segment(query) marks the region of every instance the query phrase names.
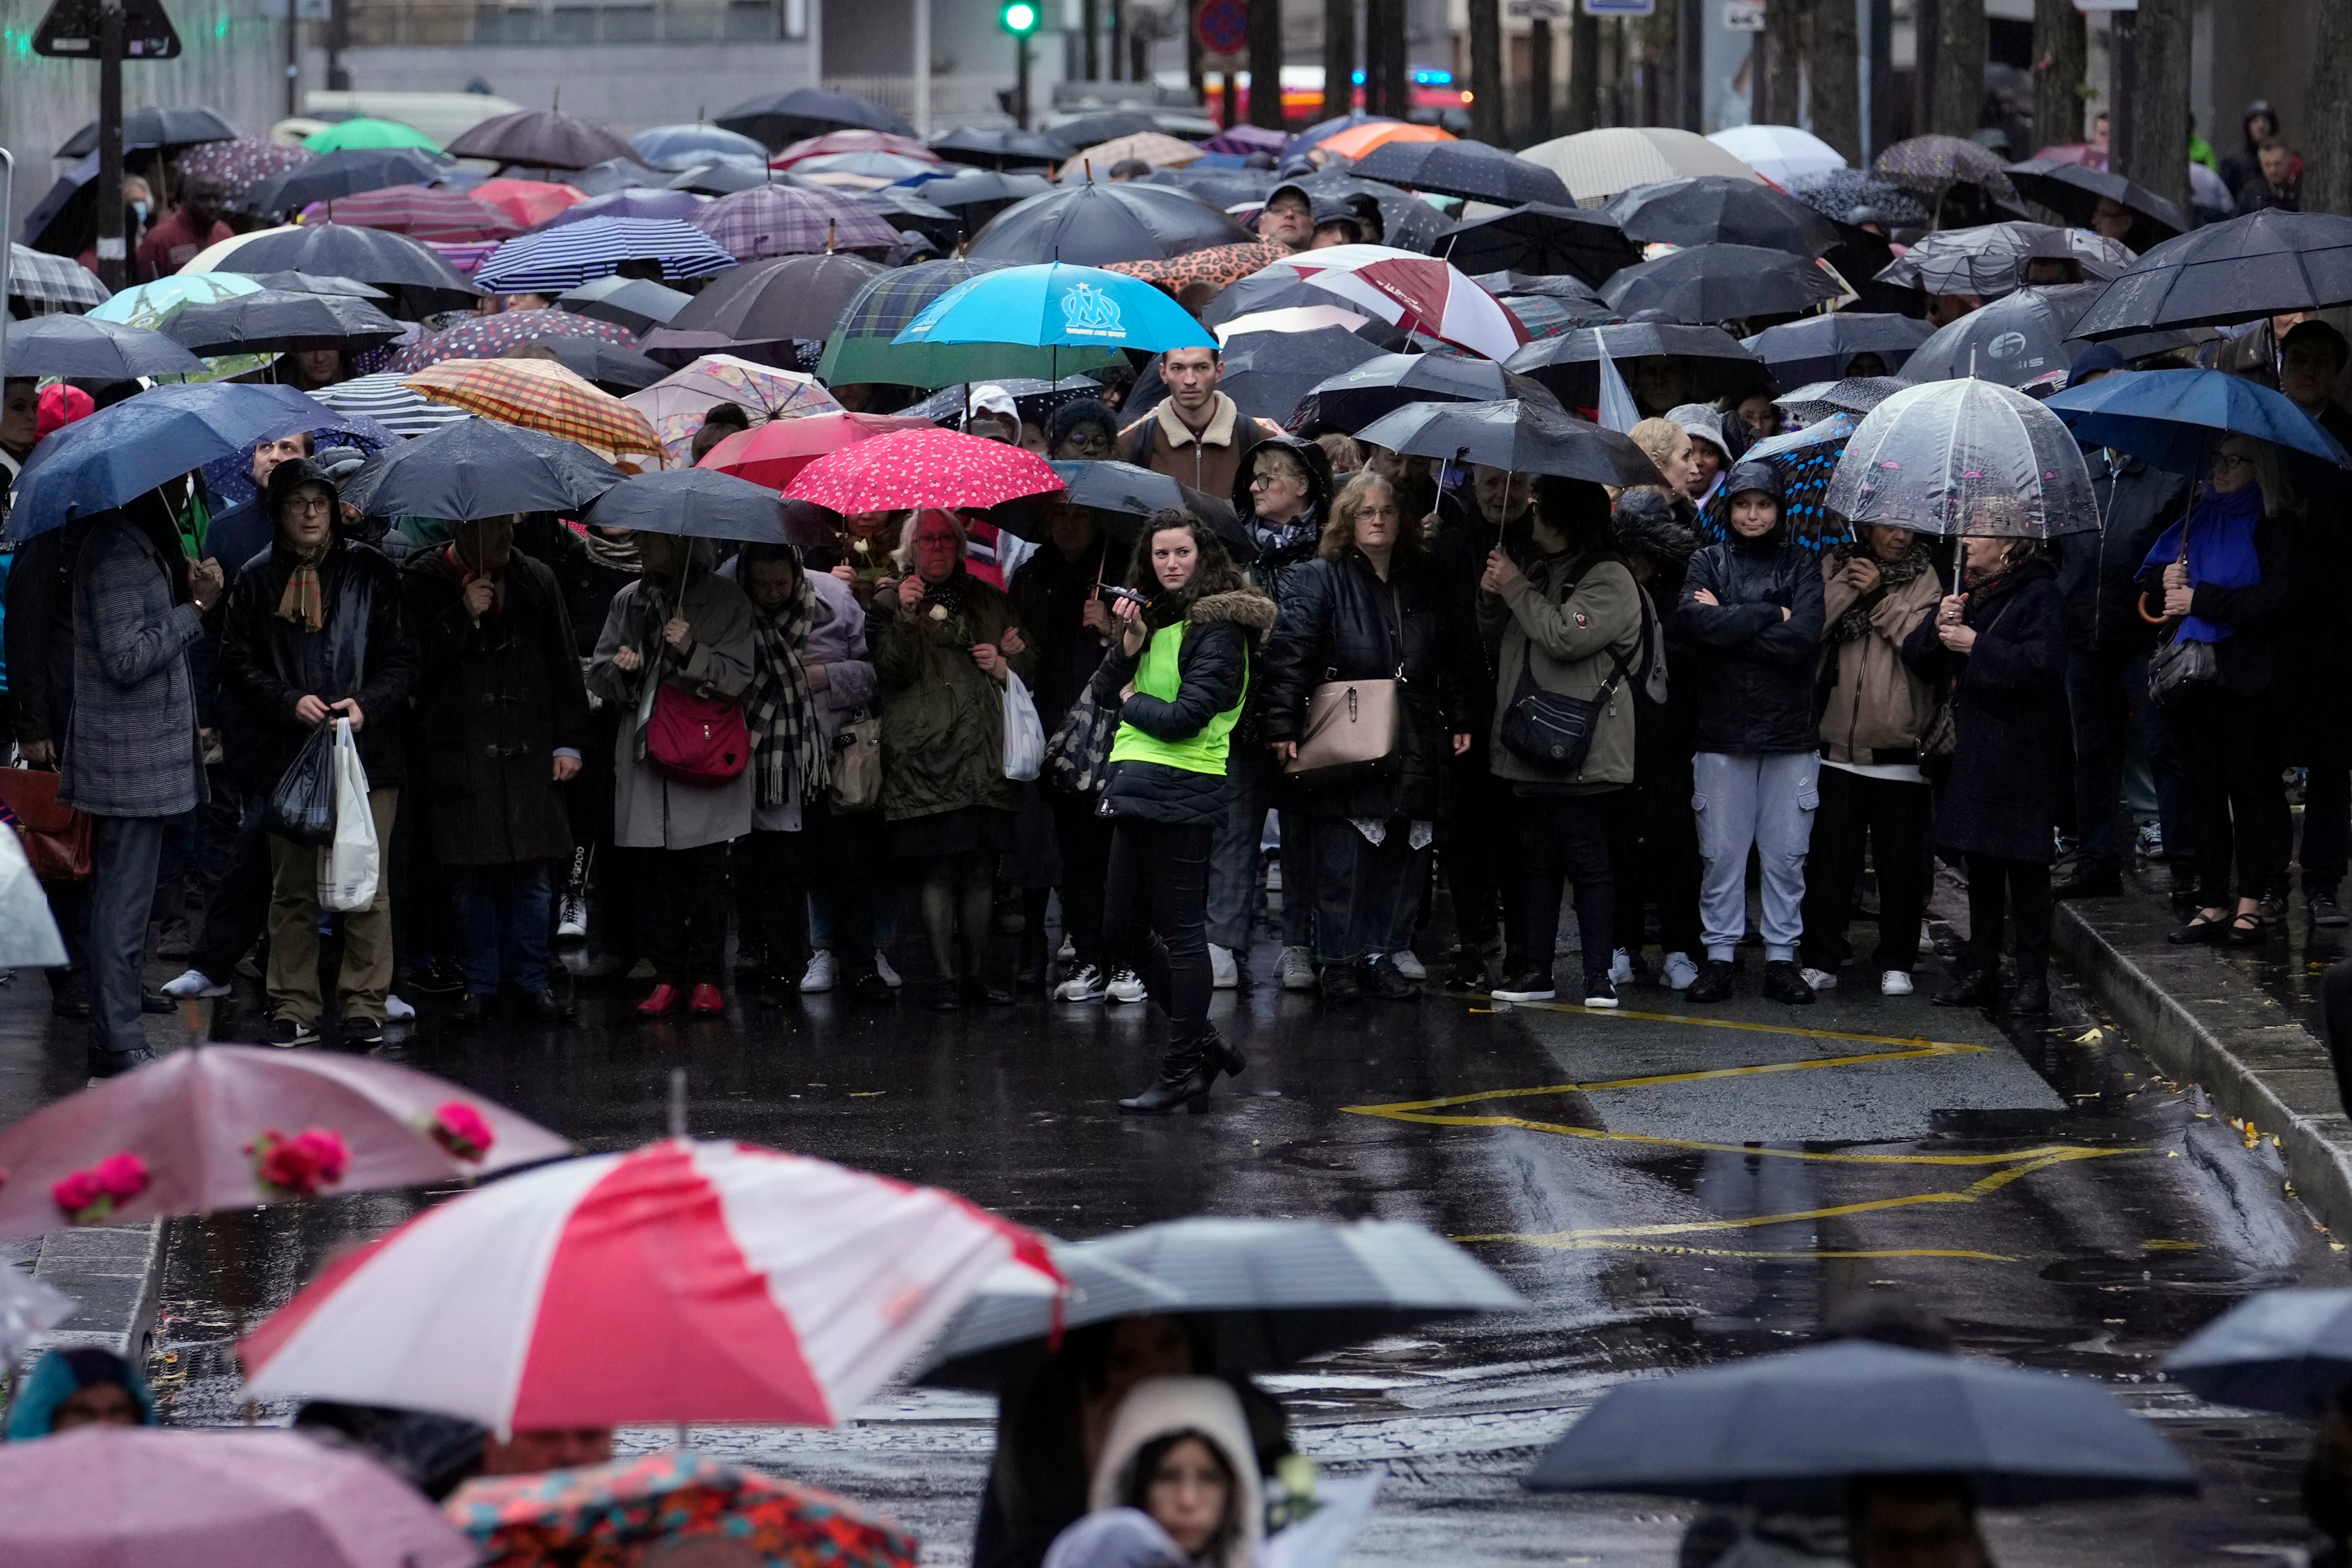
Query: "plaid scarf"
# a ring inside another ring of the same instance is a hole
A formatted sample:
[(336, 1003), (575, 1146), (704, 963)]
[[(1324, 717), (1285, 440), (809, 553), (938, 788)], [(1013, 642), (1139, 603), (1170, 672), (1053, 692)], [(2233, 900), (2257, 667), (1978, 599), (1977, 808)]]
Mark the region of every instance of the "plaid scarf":
[[(1840, 570), (1854, 559), (1870, 559), (1878, 569), (1883, 592), (1891, 592), (1916, 578), (1929, 566), (1927, 551), (1916, 545), (1897, 561), (1890, 563), (1862, 553), (1859, 546), (1848, 549), (1836, 563)], [(1832, 631), (1830, 640), (1838, 644), (1860, 640), (1867, 636), (1877, 596), (1863, 595), (1845, 610)]]
[(800, 652), (821, 608), (804, 573), (793, 597), (772, 612), (753, 604), (757, 663), (746, 709), (757, 770), (757, 801), (763, 807), (782, 807), (790, 800), (792, 777), (798, 776), (804, 803), (829, 785), (830, 753), (815, 719), (807, 673)]
[(295, 563), (275, 613), (280, 618), (306, 626), (311, 632), (322, 629), (324, 615), (322, 595), (318, 567), (333, 542), (329, 539), (312, 552), (293, 552)]

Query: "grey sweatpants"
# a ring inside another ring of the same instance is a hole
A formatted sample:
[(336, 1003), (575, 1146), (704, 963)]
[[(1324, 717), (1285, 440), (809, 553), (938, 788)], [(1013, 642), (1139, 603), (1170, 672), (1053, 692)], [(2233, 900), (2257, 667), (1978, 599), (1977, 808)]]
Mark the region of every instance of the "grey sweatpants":
[(1727, 753), (1699, 752), (1694, 761), (1694, 801), (1703, 872), (1699, 908), (1709, 958), (1729, 961), (1746, 929), (1746, 867), (1750, 846), (1758, 851), (1763, 875), (1762, 927), (1768, 962), (1793, 960), (1801, 936), (1805, 861), (1817, 805), (1819, 758), (1815, 752)]

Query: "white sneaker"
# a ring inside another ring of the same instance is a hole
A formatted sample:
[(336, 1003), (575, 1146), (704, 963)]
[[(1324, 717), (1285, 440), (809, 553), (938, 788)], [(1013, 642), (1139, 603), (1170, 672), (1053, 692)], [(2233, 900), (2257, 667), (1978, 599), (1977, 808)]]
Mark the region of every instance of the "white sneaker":
[(1670, 990), (1678, 991), (1686, 990), (1698, 977), (1698, 967), (1686, 952), (1676, 952), (1664, 954), (1662, 971), (1662, 984)]
[(1825, 972), (1814, 968), (1807, 967), (1801, 970), (1801, 976), (1808, 985), (1816, 992), (1835, 989), (1838, 984), (1837, 975), (1832, 972)]
[(1410, 980), (1419, 983), (1426, 982), (1428, 977), (1425, 966), (1415, 952), (1407, 949), (1396, 951), (1389, 955), (1391, 961), (1399, 973)]
[(1881, 975), (1880, 990), (1883, 996), (1906, 996), (1914, 994), (1915, 987), (1913, 978), (1907, 972), (1887, 971)]
[(1105, 994), (1105, 987), (1099, 970), (1094, 965), (1089, 964), (1066, 976), (1054, 988), (1053, 998), (1060, 1002), (1091, 1002), (1100, 1000)]
[(584, 899), (578, 895), (567, 894), (561, 900), (559, 923), (556, 934), (559, 942), (584, 942), (587, 935), (587, 914)]
[(1146, 986), (1138, 974), (1129, 968), (1112, 972), (1106, 987), (1107, 1000), (1113, 1003), (1129, 1004), (1145, 1002), (1148, 994)]
[(1622, 947), (1612, 950), (1612, 962), (1609, 976), (1613, 985), (1630, 983), (1633, 975), (1633, 957), (1629, 950)]
[(1307, 949), (1300, 947), (1286, 947), (1281, 950), (1278, 962), (1279, 981), (1283, 990), (1293, 992), (1312, 992), (1318, 989), (1318, 982)]
[(1232, 990), (1238, 987), (1238, 967), (1232, 949), (1210, 943), (1209, 949), (1213, 976), (1213, 990)]
[(1282, 868), (1278, 858), (1268, 863), (1265, 877), (1265, 888), (1268, 892), (1282, 892), (1284, 888)]
[(417, 1015), (414, 1006), (396, 994), (388, 994), (385, 1001), (386, 1022), (404, 1022), (414, 1020)]
[(231, 989), (230, 984), (214, 982), (201, 971), (192, 968), (161, 986), (162, 994), (175, 1000), (188, 1000), (215, 998), (229, 995)]
[(813, 951), (799, 985), (803, 994), (821, 994), (830, 992), (836, 985), (836, 972), (835, 957), (829, 949), (819, 948)]
[(877, 950), (876, 955), (877, 971), (887, 985), (894, 990), (901, 987), (903, 984), (901, 977), (891, 965), (886, 955)]

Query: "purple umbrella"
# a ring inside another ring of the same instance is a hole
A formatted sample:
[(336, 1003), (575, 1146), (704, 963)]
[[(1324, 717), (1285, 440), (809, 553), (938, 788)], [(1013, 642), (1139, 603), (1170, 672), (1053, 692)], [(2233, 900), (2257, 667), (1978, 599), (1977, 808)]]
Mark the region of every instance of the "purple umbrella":
[(898, 234), (881, 216), (841, 193), (806, 187), (762, 184), (713, 201), (688, 220), (740, 262), (772, 257), (897, 245)]
[(1247, 124), (1236, 124), (1202, 144), (1204, 152), (1214, 153), (1233, 153), (1245, 155), (1260, 152), (1279, 153), (1292, 139), (1286, 132)]
[(599, 338), (623, 347), (635, 348), (636, 337), (621, 324), (556, 309), (504, 311), (499, 314), (465, 318), (443, 331), (404, 348), (393, 362), (393, 370), (406, 375), (445, 360), (497, 358), (509, 348), (525, 343), (575, 337)]
[(686, 190), (634, 187), (599, 195), (569, 206), (540, 226), (541, 231), (598, 217), (683, 221), (691, 219), (707, 203), (705, 199)]

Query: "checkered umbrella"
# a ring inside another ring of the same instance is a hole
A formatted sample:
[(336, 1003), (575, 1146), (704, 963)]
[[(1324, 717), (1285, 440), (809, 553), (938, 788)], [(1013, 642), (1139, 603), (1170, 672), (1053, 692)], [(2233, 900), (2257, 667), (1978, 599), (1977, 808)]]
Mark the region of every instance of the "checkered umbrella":
[(842, 193), (819, 188), (763, 184), (719, 198), (688, 221), (737, 260), (897, 245), (898, 235), (882, 216)]
[(10, 242), (7, 289), (8, 297), (37, 302), (88, 307), (102, 304), (110, 298), (109, 291), (95, 275), (71, 259), (36, 251), (25, 246)]
[(533, 310), (509, 310), (496, 315), (464, 318), (442, 332), (408, 346), (393, 362), (392, 370), (408, 375), (446, 359), (491, 359), (522, 343), (580, 337), (598, 338), (623, 347), (635, 347), (635, 338), (622, 325), (555, 309)]
[(615, 272), (625, 261), (658, 260), (665, 280), (675, 282), (731, 269), (736, 259), (690, 224), (676, 220), (599, 218), (506, 240), (475, 275), (477, 283), (492, 292), (561, 291)]
[(250, 190), (273, 177), (315, 161), (317, 155), (303, 148), (289, 146), (270, 140), (241, 137), (232, 141), (206, 142), (188, 149), (176, 160), (181, 181), (207, 177), (218, 184), (231, 205), (237, 205)]
[(457, 191), (406, 184), (338, 197), (318, 210), (331, 221), (400, 233), (428, 242), (467, 242), (506, 239), (520, 233), (524, 226), (499, 208)]
[(659, 451), (662, 444), (646, 416), (558, 363), (541, 360), (498, 359), (480, 361), (443, 361), (408, 376), (405, 384), (427, 396), (500, 422), (549, 434), (609, 451)]
[(1011, 500), (1066, 489), (1065, 480), (1045, 460), (1014, 446), (940, 429), (895, 432), (855, 444), (824, 457), (803, 468), (783, 492), (789, 499), (803, 500), (845, 514), (919, 508), (984, 509)]

